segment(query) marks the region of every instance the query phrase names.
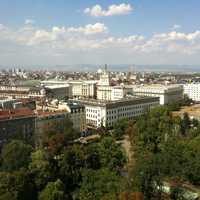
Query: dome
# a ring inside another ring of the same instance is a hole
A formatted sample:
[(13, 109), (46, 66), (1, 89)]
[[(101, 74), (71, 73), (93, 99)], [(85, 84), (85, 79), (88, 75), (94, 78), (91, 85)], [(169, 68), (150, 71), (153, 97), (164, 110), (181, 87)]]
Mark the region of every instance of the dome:
[(102, 73), (102, 69), (98, 69), (97, 73), (101, 74)]

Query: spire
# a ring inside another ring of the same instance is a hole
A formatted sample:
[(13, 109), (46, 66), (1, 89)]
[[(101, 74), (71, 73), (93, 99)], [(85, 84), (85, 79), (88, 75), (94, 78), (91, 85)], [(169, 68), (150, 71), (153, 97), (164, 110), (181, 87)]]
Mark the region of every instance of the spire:
[(105, 72), (107, 72), (107, 64), (105, 64)]

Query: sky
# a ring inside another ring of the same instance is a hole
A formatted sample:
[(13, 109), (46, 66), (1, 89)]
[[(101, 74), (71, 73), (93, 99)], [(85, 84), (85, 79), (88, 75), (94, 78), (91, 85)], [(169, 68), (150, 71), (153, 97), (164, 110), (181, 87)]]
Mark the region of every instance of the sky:
[(137, 64), (150, 65), (154, 64), (165, 65), (169, 64), (184, 65), (200, 65), (200, 1), (198, 0), (102, 0), (4, 0), (0, 0), (0, 65), (58, 65), (81, 64)]

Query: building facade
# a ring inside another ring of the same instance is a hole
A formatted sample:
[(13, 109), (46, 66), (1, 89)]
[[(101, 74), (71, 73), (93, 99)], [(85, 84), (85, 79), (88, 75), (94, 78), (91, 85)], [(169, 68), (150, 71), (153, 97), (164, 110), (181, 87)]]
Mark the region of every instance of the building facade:
[(159, 105), (159, 98), (157, 97), (133, 97), (129, 98), (124, 98), (120, 100), (113, 101), (97, 100), (81, 100), (81, 103), (85, 105), (86, 119), (86, 125), (89, 126), (97, 128), (102, 126), (107, 127), (111, 127), (119, 120), (123, 118), (132, 119), (143, 114), (148, 110), (153, 108)]
[(41, 84), (43, 84), (45, 87), (57, 85), (65, 85), (67, 84), (71, 86), (71, 96), (77, 98), (81, 97), (90, 98), (96, 98), (97, 93), (96, 95), (97, 82), (99, 81), (93, 80), (80, 80), (66, 81), (62, 81), (48, 80), (46, 81), (42, 81)]
[(65, 110), (70, 113), (69, 116), (69, 117), (73, 124), (73, 128), (78, 131), (80, 132), (84, 130), (85, 130), (86, 126), (86, 120), (85, 107), (84, 105), (77, 102), (71, 101), (67, 101), (69, 102), (64, 102), (59, 104), (58, 107), (59, 110)]
[(0, 88), (0, 97), (3, 98), (12, 98), (16, 99), (29, 98), (44, 98), (46, 96), (46, 92), (43, 88), (37, 87), (19, 86), (15, 86), (1, 85)]
[(6, 143), (12, 139), (19, 139), (23, 140), (27, 142), (31, 142), (33, 138), (32, 138), (34, 134), (35, 130), (35, 124), (36, 116), (33, 111), (29, 109), (23, 108), (24, 109), (10, 110), (4, 110), (0, 111), (0, 147), (5, 143)]
[(171, 85), (167, 86), (163, 85), (145, 85), (147, 86), (139, 85), (135, 85), (137, 86), (133, 86), (133, 93), (134, 95), (143, 96), (159, 97), (160, 101), (160, 105), (163, 105), (174, 101), (178, 101), (182, 99), (183, 99), (183, 87), (180, 85)]
[(97, 86), (97, 99), (100, 100), (105, 100), (110, 101), (112, 97), (112, 88), (111, 84), (110, 75), (108, 71), (107, 70), (107, 65), (105, 65), (105, 69), (100, 74), (100, 79)]
[(200, 83), (192, 83), (190, 84), (186, 84), (182, 87), (184, 87), (184, 94), (186, 94), (189, 98), (193, 100), (193, 101), (200, 102)]

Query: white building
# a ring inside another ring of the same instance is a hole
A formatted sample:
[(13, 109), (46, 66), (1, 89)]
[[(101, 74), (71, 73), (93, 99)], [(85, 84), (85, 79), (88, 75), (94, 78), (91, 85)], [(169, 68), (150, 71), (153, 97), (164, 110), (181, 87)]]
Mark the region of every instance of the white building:
[(83, 80), (62, 81), (52, 80), (45, 80), (47, 81), (43, 81), (40, 83), (46, 86), (59, 85), (64, 85), (69, 84), (71, 86), (72, 94), (73, 97), (78, 97), (95, 98), (96, 96), (96, 86), (98, 81), (96, 80), (91, 80), (87, 81)]
[(86, 118), (86, 122), (87, 126), (98, 127), (104, 126), (107, 127), (111, 127), (115, 124), (114, 123), (123, 118), (132, 119), (143, 114), (147, 110), (151, 109), (159, 105), (159, 98), (157, 97), (133, 97), (129, 98), (124, 98), (120, 100), (113, 101), (97, 100), (81, 100), (81, 101), (85, 106)]
[(126, 86), (113, 86), (112, 89), (111, 96), (111, 100), (119, 100), (124, 98), (128, 95), (132, 95), (133, 94), (133, 90), (132, 87)]
[(105, 65), (105, 68), (100, 75), (100, 79), (98, 83), (97, 90), (97, 99), (100, 100), (109, 100), (107, 101), (111, 100), (112, 96), (112, 87), (110, 83), (111, 82), (110, 79), (110, 75), (108, 71), (107, 70), (107, 65)]
[(182, 99), (183, 97), (183, 87), (180, 85), (167, 85), (169, 86), (163, 85), (135, 85), (137, 86), (133, 86), (133, 91), (134, 95), (143, 96), (159, 97), (160, 99), (160, 104), (163, 105), (173, 101), (178, 101)]
[(110, 74), (109, 73), (107, 70), (107, 65), (105, 65), (105, 69), (100, 73), (100, 79), (97, 88), (97, 99), (100, 100), (104, 100), (108, 101), (113, 100), (118, 100), (124, 98), (129, 93), (133, 93), (132, 88), (131, 88), (127, 86), (121, 86), (123, 85), (117, 86), (111, 86)]
[(92, 80), (88, 81), (84, 81), (79, 80), (75, 81), (70, 81), (69, 83), (72, 87), (72, 93), (73, 97), (78, 97), (95, 98), (96, 96), (96, 85), (98, 81)]
[(184, 87), (184, 94), (185, 94), (194, 101), (199, 102), (200, 102), (200, 83), (193, 83), (189, 84), (186, 84), (182, 87)]
[(43, 98), (47, 96), (45, 89), (40, 87), (36, 87), (22, 86), (17, 85), (13, 86), (7, 85), (0, 85), (0, 98), (17, 98), (15, 99), (22, 98), (33, 98), (35, 97), (39, 98)]

